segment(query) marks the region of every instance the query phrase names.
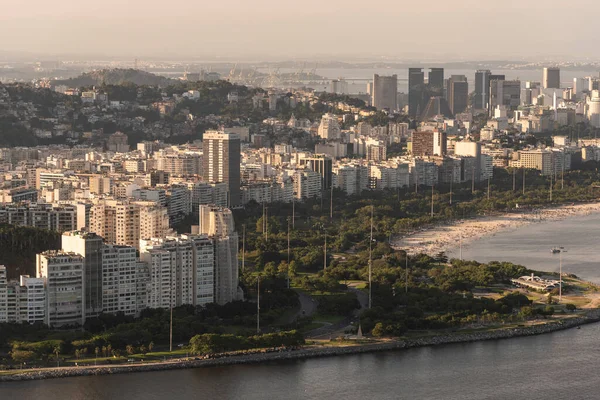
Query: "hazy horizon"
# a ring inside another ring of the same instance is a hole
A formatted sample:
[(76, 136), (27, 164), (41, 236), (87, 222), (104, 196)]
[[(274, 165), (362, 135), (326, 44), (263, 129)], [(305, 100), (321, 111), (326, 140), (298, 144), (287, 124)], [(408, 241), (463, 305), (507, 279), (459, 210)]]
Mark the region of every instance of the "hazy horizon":
[(501, 1), (459, 0), (459, 5), (442, 0), (429, 0), (424, 10), (421, 4), (400, 4), (396, 1), (382, 0), (376, 3), (352, 0), (306, 1), (292, 4), (274, 0), (232, 1), (227, 2), (175, 0), (167, 2), (152, 0), (108, 0), (92, 3), (75, 0), (32, 1), (14, 3), (0, 15), (0, 52), (42, 55), (101, 55), (118, 58), (151, 57), (190, 57), (287, 59), (302, 58), (358, 58), (405, 57), (454, 60), (469, 59), (545, 60), (554, 59), (594, 60), (595, 16), (600, 9), (600, 3), (594, 0), (584, 0), (566, 5), (558, 1), (507, 0)]

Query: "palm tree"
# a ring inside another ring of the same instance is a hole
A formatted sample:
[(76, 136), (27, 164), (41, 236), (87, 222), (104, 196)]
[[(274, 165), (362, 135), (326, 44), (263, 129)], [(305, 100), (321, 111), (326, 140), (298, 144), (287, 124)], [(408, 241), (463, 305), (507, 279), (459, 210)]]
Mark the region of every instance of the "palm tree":
[(61, 366), (60, 365), (60, 361), (59, 357), (61, 350), (60, 345), (58, 345), (54, 347), (53, 352), (56, 356), (57, 363), (57, 367)]
[(153, 351), (154, 347), (154, 343), (155, 342), (151, 341), (148, 346), (148, 351), (151, 352)]

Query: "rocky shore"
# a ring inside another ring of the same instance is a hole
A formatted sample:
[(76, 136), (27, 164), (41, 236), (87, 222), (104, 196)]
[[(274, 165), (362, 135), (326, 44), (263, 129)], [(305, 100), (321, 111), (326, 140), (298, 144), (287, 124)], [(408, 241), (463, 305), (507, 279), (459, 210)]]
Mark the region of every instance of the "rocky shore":
[(457, 333), (412, 339), (391, 341), (353, 346), (308, 348), (298, 350), (234, 356), (215, 359), (175, 361), (150, 364), (77, 367), (53, 368), (30, 371), (12, 375), (0, 375), (0, 382), (46, 379), (69, 377), (156, 371), (234, 365), (262, 363), (266, 362), (292, 360), (395, 350), (455, 343), (464, 343), (487, 340), (494, 340), (543, 334), (571, 328), (585, 324), (600, 321), (600, 310), (592, 310), (585, 315), (553, 321), (541, 324), (512, 328), (499, 329), (491, 331), (466, 333)]

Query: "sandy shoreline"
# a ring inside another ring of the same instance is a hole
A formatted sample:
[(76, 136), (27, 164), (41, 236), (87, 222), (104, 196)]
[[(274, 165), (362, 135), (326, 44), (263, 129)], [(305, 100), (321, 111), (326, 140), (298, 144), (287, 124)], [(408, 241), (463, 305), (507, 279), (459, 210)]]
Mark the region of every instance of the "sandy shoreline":
[(585, 203), (527, 210), (517, 210), (513, 212), (479, 217), (465, 220), (459, 220), (453, 223), (437, 225), (419, 230), (404, 236), (397, 236), (390, 241), (391, 246), (397, 249), (408, 249), (409, 254), (416, 254), (423, 253), (434, 255), (440, 252), (448, 252), (459, 248), (462, 241), (463, 250), (471, 243), (484, 237), (493, 235), (502, 231), (512, 230), (534, 222), (555, 221), (600, 212), (600, 203)]

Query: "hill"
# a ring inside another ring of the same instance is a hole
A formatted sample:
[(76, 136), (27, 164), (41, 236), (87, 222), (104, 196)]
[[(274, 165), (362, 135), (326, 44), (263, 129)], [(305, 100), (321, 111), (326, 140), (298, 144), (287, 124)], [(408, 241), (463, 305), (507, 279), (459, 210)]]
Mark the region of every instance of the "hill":
[(161, 86), (167, 86), (177, 82), (175, 80), (143, 71), (132, 69), (104, 69), (102, 70), (97, 70), (85, 73), (77, 77), (71, 78), (64, 80), (58, 80), (53, 83), (56, 85), (66, 85), (70, 87), (76, 87), (98, 85), (106, 84), (109, 85), (121, 85), (127, 83), (132, 83), (136, 85)]

